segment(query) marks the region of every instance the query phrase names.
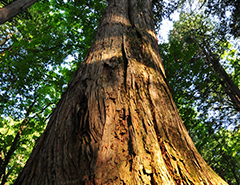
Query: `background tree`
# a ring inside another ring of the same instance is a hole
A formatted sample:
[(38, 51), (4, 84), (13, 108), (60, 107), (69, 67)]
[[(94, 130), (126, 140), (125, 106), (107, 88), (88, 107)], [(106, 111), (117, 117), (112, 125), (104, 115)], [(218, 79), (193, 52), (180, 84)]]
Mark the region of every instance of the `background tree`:
[[(228, 81), (221, 77), (222, 73), (218, 69), (219, 66), (231, 72), (229, 78), (236, 88), (240, 81), (238, 74), (239, 68), (239, 52), (225, 39), (219, 39), (217, 29), (217, 25), (214, 21), (199, 14), (182, 14), (179, 21), (175, 22), (174, 28), (171, 32), (169, 39), (169, 43), (163, 45), (162, 50), (163, 63), (166, 69), (166, 74), (169, 80), (172, 91), (173, 97), (179, 109), (183, 121), (195, 143), (198, 149), (207, 162), (225, 179), (231, 184), (239, 184), (239, 178), (238, 174), (239, 168), (239, 127), (239, 115), (238, 104), (231, 99), (232, 94), (229, 92), (233, 86), (226, 88)], [(212, 58), (218, 62), (218, 66), (210, 61)], [(236, 93), (233, 97), (239, 97)], [(233, 168), (229, 168), (230, 164)]]

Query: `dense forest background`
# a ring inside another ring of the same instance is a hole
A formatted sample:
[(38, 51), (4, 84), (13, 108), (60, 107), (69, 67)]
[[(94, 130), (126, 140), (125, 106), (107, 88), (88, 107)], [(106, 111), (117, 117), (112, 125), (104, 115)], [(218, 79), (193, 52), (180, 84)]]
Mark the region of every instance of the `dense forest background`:
[[(198, 150), (210, 166), (224, 179), (230, 184), (240, 185), (240, 58), (240, 0), (196, 1), (191, 0), (185, 1), (155, 1), (153, 5), (155, 26), (158, 33), (161, 37), (162, 20), (171, 19), (174, 13), (179, 15), (179, 20), (175, 21), (167, 42), (158, 42), (172, 94), (184, 123)], [(79, 1), (71, 0), (41, 0), (16, 17), (0, 26), (0, 88), (0, 172), (1, 184), (12, 184), (28, 158), (37, 139), (42, 133), (53, 110), (70, 80), (72, 75), (87, 54), (97, 29), (98, 22), (108, 1), (84, 0)], [(0, 0), (0, 8), (8, 5), (12, 1), (6, 0)]]

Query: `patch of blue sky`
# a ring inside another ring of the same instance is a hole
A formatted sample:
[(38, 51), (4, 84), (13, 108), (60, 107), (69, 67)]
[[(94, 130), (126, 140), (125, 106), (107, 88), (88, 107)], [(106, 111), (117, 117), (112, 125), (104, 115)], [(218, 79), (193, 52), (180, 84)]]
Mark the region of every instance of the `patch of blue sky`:
[(171, 29), (172, 31), (173, 27), (173, 21), (178, 21), (179, 19), (180, 12), (176, 12), (174, 13), (170, 16), (170, 19), (163, 19), (162, 23), (161, 24), (159, 32), (157, 34), (159, 44), (160, 43), (167, 43), (168, 41), (168, 37)]

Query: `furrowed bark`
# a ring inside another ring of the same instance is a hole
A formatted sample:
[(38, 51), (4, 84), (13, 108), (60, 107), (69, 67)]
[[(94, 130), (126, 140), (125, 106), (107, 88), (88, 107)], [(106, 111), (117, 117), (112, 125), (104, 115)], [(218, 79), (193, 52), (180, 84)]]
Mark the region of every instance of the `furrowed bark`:
[(84, 62), (80, 66), (73, 77), (65, 93), (55, 109), (44, 133), (38, 141), (25, 167), (14, 184), (107, 184), (164, 184), (168, 185), (173, 184), (226, 184), (205, 162), (197, 151), (182, 122), (165, 81), (164, 70), (162, 65), (152, 19), (151, 6), (151, 1), (123, 0), (110, 0), (101, 21), (93, 44)]

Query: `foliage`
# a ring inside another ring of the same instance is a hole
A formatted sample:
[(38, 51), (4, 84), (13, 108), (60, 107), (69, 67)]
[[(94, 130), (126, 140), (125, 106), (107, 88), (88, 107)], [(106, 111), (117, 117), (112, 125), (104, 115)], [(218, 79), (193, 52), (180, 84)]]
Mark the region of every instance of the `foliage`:
[(240, 165), (239, 160), (240, 162), (240, 142), (239, 144), (240, 138), (240, 132), (239, 128), (234, 130), (234, 131), (222, 128), (218, 130), (214, 133), (209, 135), (206, 130), (207, 129), (203, 130), (204, 126), (200, 125), (199, 126), (198, 130), (202, 132), (201, 136), (196, 143), (196, 147), (198, 148), (201, 153), (201, 154), (212, 168), (220, 175), (230, 184), (239, 184), (239, 180), (240, 178), (239, 173)]
[[(230, 71), (231, 77), (235, 83), (239, 87), (240, 78), (238, 74), (239, 70), (239, 52), (225, 39), (220, 40), (215, 29), (217, 29), (216, 24), (211, 19), (207, 18), (200, 14), (182, 14), (179, 21), (174, 23), (174, 27), (169, 36), (169, 43), (160, 45), (164, 65), (166, 70), (166, 75), (172, 89), (172, 94), (184, 123), (197, 148), (210, 166), (231, 184), (239, 184), (239, 178), (238, 173), (240, 168), (239, 161), (240, 148), (239, 143), (239, 112), (235, 109), (228, 96), (218, 79), (218, 75), (206, 58), (209, 55), (203, 55), (201, 51), (205, 48), (210, 48), (211, 55), (219, 56), (220, 61), (226, 70)], [(230, 164), (233, 168), (229, 168)]]
[(240, 35), (240, 5), (239, 0), (218, 0), (220, 1), (209, 0), (208, 2), (207, 0), (205, 12), (209, 15), (210, 14), (215, 15), (220, 19), (221, 25), (219, 28), (218, 33), (221, 34), (226, 35), (224, 34), (229, 33), (235, 36), (235, 37), (239, 37)]
[(153, 18), (156, 30), (158, 30), (160, 28), (162, 20), (165, 19), (171, 19), (171, 15), (176, 11), (179, 11), (179, 9), (182, 9), (187, 2), (191, 3), (191, 0), (181, 0), (177, 1), (171, 0), (166, 1), (162, 0), (154, 0), (152, 1), (153, 11)]
[(86, 54), (94, 36), (98, 22), (106, 2), (100, 1), (85, 1), (77, 2), (73, 1), (63, 2), (52, 0), (54, 1), (41, 1), (32, 6), (28, 11), (28, 16), (22, 16), (2, 25), (0, 31), (0, 72), (1, 76), (0, 84), (1, 88), (0, 95), (1, 132), (0, 137), (1, 176), (2, 184), (6, 181), (10, 185), (27, 160), (37, 138), (43, 131), (47, 121), (52, 111), (71, 78), (73, 73)]

